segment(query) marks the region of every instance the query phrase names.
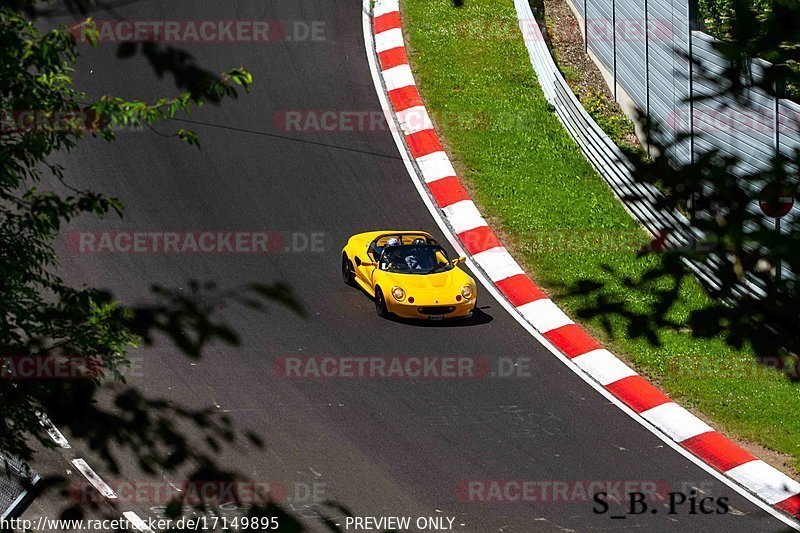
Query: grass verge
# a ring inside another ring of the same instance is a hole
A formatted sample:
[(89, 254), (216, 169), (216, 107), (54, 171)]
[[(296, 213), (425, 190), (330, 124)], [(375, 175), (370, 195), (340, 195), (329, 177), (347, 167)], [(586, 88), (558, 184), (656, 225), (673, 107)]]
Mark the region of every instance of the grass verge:
[[(653, 294), (633, 292), (624, 285), (626, 275), (638, 279), (655, 258), (637, 258), (636, 251), (648, 240), (594, 171), (547, 104), (531, 66), (517, 23), (513, 0), (468, 0), (458, 9), (451, 0), (404, 0), (402, 8), (409, 40), (411, 64), (429, 111), (433, 117), (461, 176), (484, 213), (501, 232), (505, 242), (535, 280), (574, 319), (577, 310), (593, 304), (586, 294), (569, 290), (580, 281), (601, 282), (608, 297), (621, 297), (630, 312), (645, 312)], [(785, 471), (800, 471), (800, 419), (793, 410), (800, 396), (800, 388), (788, 382), (780, 373), (759, 366), (748, 349), (734, 350), (722, 338), (696, 339), (681, 326), (692, 309), (701, 308), (707, 300), (699, 285), (691, 283), (682, 288), (680, 305), (670, 313), (679, 327), (660, 331), (660, 347), (637, 334), (636, 326), (619, 317), (579, 319), (580, 323), (676, 400)], [(448, 120), (447, 117), (485, 117), (481, 120)], [(769, 455), (768, 448), (785, 455)]]

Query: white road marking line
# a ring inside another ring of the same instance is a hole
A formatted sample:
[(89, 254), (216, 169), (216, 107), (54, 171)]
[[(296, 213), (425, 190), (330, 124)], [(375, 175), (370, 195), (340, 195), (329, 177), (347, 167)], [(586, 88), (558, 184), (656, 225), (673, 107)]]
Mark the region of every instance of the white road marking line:
[(136, 530), (145, 533), (154, 533), (152, 529), (135, 513), (131, 511), (123, 512), (123, 517), (127, 519)]
[(109, 499), (117, 499), (118, 497), (116, 493), (102, 480), (86, 462), (83, 458), (79, 458), (77, 459), (73, 459), (71, 462), (100, 494)]
[(68, 441), (56, 427), (45, 413), (41, 412), (37, 412), (40, 424), (44, 427), (51, 438), (57, 445), (64, 449), (70, 449), (71, 447)]

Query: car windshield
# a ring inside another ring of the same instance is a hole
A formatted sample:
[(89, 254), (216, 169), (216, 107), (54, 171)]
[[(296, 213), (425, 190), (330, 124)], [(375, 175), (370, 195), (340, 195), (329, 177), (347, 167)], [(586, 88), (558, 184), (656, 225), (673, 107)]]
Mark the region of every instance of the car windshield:
[(445, 271), (454, 268), (444, 249), (436, 245), (397, 245), (385, 247), (381, 255), (380, 264), (380, 269), (396, 273), (419, 274), (426, 274)]

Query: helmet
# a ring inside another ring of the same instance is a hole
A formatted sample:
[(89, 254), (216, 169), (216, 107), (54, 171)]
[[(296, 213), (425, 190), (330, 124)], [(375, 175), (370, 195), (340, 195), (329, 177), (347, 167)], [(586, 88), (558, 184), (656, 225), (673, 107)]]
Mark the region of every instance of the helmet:
[(385, 246), (387, 247), (392, 246), (396, 246), (401, 245), (401, 240), (396, 237), (390, 237), (387, 241)]
[(416, 245), (422, 245), (427, 244), (427, 243), (426, 239), (422, 238), (416, 238), (413, 240), (413, 244)]

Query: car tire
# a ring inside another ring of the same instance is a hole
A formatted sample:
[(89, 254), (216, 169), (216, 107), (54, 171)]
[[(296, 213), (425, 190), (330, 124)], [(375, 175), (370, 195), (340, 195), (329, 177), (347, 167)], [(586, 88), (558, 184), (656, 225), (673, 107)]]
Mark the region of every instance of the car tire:
[(355, 273), (351, 262), (344, 253), (342, 259), (342, 275), (344, 283), (349, 286), (355, 286)]
[(388, 318), (389, 314), (384, 297), (383, 293), (379, 286), (375, 286), (375, 297), (374, 299), (377, 315), (383, 318)]

